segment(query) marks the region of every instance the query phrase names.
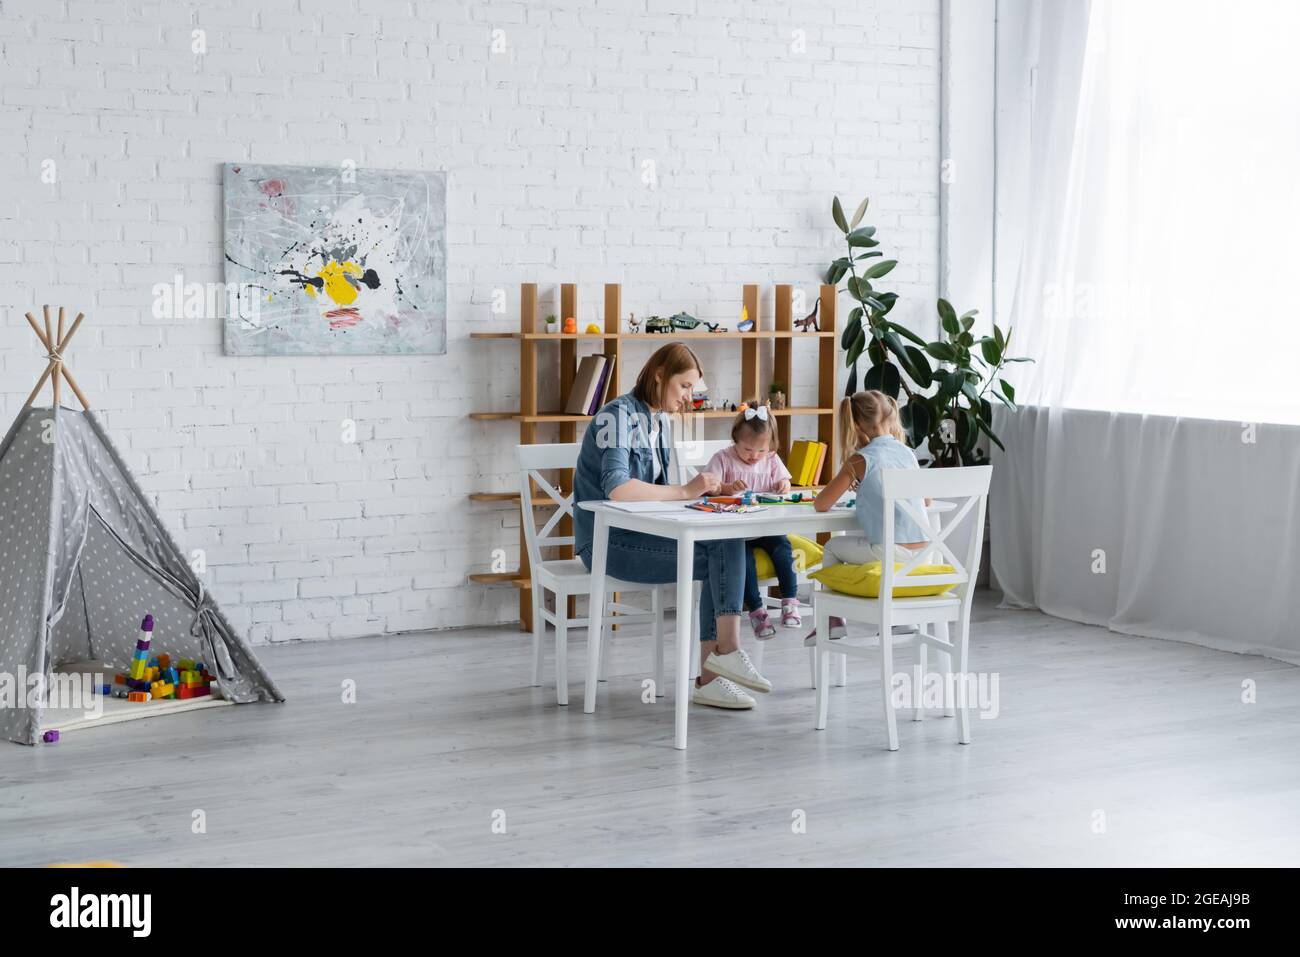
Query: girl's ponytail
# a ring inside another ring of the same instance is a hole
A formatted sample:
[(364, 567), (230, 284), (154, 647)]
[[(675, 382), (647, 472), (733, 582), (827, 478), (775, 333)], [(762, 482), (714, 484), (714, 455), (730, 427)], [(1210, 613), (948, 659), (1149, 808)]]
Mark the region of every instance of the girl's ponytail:
[(862, 393), (855, 393), (854, 397), (846, 396), (841, 399), (838, 412), (839, 423), (838, 434), (838, 440), (841, 451), (841, 465), (845, 464), (859, 449), (860, 443), (859, 431), (854, 419), (854, 398)]

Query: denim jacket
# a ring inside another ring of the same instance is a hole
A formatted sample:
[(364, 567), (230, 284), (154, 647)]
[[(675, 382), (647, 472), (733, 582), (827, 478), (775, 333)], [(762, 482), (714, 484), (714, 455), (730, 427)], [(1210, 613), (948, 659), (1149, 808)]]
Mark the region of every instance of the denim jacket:
[[(661, 428), (658, 447), (651, 450), (649, 443), (653, 422), (649, 407), (629, 392), (612, 400), (599, 410), (588, 425), (583, 438), (574, 476), (574, 500), (575, 554), (589, 563), (595, 517), (587, 510), (577, 506), (580, 502), (609, 499), (614, 489), (632, 479), (652, 484), (671, 485), (668, 479), (671, 442), (670, 421), (667, 415), (659, 413)], [(652, 455), (658, 454), (661, 466), (659, 478), (655, 479)]]

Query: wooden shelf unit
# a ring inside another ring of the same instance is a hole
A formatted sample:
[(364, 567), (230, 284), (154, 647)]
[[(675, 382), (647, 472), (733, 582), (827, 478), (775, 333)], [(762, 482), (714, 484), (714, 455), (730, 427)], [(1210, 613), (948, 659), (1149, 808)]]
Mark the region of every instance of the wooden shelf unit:
[[(520, 350), (520, 408), (516, 411), (471, 412), (469, 418), (479, 421), (511, 421), (519, 424), (519, 444), (536, 444), (538, 425), (558, 425), (560, 443), (577, 441), (578, 426), (593, 417), (538, 409), (539, 344), (559, 344), (559, 386), (561, 398), (567, 397), (577, 372), (579, 341), (590, 341), (615, 360), (603, 401), (623, 393), (623, 342), (645, 341), (657, 345), (679, 340), (694, 346), (709, 342), (741, 342), (741, 396), (766, 396), (769, 390), (761, 386), (761, 342), (773, 342), (772, 378), (785, 384), (787, 399), (792, 393), (795, 339), (816, 340), (818, 351), (817, 406), (772, 410), (787, 420), (797, 417), (817, 417), (817, 438), (828, 445), (826, 470), (836, 461), (836, 401), (837, 299), (835, 286), (820, 286), (819, 331), (803, 332), (793, 329), (793, 285), (775, 285), (774, 329), (763, 329), (759, 284), (744, 284), (741, 300), (755, 326), (752, 332), (630, 333), (622, 331), (622, 285), (608, 282), (603, 289), (603, 333), (540, 333), (537, 283), (521, 283), (520, 331), (516, 332), (471, 332), (470, 339), (516, 341)], [(469, 581), (482, 584), (508, 584), (518, 588), (521, 629), (532, 630), (532, 604), (529, 562), (522, 526), (519, 544), (520, 568), (504, 573), (471, 573)], [(518, 508), (520, 492), (483, 491), (470, 493), (470, 501), (488, 504), (508, 503)], [(560, 316), (578, 316), (578, 285), (564, 282), (560, 287)], [(549, 476), (559, 489), (572, 491), (573, 469), (557, 470)], [(686, 418), (731, 419), (733, 411), (714, 410), (684, 414)], [(781, 455), (788, 458), (792, 438), (790, 424), (781, 429)], [(573, 535), (571, 520), (566, 518), (557, 530), (560, 535)], [(561, 557), (573, 557), (572, 547), (565, 547)], [(815, 486), (795, 491), (817, 491)]]

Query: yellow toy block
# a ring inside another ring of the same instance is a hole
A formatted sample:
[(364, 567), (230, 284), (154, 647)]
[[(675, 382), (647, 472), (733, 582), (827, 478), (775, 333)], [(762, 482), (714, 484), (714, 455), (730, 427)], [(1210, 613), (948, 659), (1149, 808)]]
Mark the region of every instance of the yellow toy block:
[(151, 686), (151, 693), (154, 699), (166, 698), (171, 696), (174, 691), (174, 686), (164, 681), (156, 681)]
[(143, 679), (146, 669), (144, 661), (136, 660), (131, 663), (130, 674), (131, 677), (138, 680)]

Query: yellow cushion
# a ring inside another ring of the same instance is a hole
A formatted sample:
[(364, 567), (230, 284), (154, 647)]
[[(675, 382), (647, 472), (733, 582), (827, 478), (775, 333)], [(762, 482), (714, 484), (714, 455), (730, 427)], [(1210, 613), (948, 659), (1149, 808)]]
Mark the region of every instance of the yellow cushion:
[[(822, 561), (822, 548), (814, 541), (792, 534), (787, 536), (791, 544), (796, 569), (812, 568)], [(760, 581), (777, 577), (772, 560), (764, 549), (757, 547), (754, 551), (756, 573)]]
[[(835, 591), (862, 597), (875, 598), (879, 596), (882, 568), (880, 560), (863, 564), (836, 564), (821, 569), (808, 576)], [(950, 591), (954, 585), (933, 584), (913, 586), (895, 586), (893, 597), (924, 597), (941, 595)], [(913, 569), (908, 575), (934, 575), (955, 573), (956, 569), (950, 565), (926, 565), (922, 564)], [(894, 565), (895, 572), (901, 568), (903, 563), (897, 561)]]

